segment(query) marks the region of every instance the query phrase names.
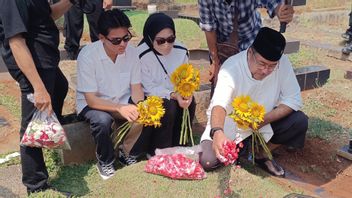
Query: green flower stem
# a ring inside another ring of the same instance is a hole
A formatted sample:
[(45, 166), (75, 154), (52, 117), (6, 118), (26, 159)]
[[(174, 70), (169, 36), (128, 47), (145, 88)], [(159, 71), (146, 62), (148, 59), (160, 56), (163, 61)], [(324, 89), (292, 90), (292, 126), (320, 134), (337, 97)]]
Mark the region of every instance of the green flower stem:
[(259, 142), (259, 143), (262, 147), (264, 151), (267, 155), (270, 160), (273, 158), (271, 152), (266, 143), (264, 139), (264, 138), (260, 132), (256, 130), (252, 134), (252, 157), (253, 161), (252, 162), (254, 165), (255, 161), (255, 151), (259, 151), (258, 144), (258, 140)]
[(125, 136), (131, 127), (132, 125), (132, 123), (127, 122), (127, 124), (123, 124), (125, 125), (118, 131), (118, 134), (114, 141), (117, 139), (117, 140), (114, 145), (115, 150), (116, 148)]
[(187, 134), (188, 130), (187, 121), (187, 115), (188, 117), (186, 110), (187, 109), (183, 109), (183, 116), (182, 125), (186, 126), (185, 127), (185, 130), (183, 134), (183, 144), (184, 146), (187, 142)]
[(181, 122), (180, 140), (179, 143), (181, 146), (183, 143), (183, 139), (184, 127), (184, 123), (183, 125), (184, 121), (184, 117), (185, 115), (183, 110), (182, 124)]
[(186, 109), (188, 116), (188, 124), (190, 131), (190, 135), (192, 146), (194, 146), (193, 134), (191, 122), (190, 117), (189, 109), (188, 108)]
[(252, 134), (252, 163), (254, 166), (255, 162), (255, 136), (256, 136), (254, 132)]

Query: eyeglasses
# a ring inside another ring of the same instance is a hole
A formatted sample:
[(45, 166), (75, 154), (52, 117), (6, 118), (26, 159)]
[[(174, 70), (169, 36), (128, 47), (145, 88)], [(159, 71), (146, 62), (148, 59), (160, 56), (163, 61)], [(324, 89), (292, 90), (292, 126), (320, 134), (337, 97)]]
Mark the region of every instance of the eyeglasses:
[(122, 37), (118, 37), (110, 39), (108, 37), (104, 37), (114, 45), (120, 45), (122, 41), (126, 43), (130, 41), (132, 37), (131, 33), (127, 33), (126, 35)]
[(167, 42), (168, 43), (174, 43), (176, 38), (176, 36), (172, 35), (166, 38), (158, 37), (155, 38), (155, 40), (158, 45), (161, 45)]
[(273, 71), (277, 68), (278, 64), (278, 62), (274, 64), (266, 64), (262, 62), (259, 62), (256, 57), (255, 54), (255, 52), (251, 51), (253, 52), (251, 52), (256, 65), (257, 65), (257, 68), (261, 70), (265, 70), (266, 69), (271, 72)]

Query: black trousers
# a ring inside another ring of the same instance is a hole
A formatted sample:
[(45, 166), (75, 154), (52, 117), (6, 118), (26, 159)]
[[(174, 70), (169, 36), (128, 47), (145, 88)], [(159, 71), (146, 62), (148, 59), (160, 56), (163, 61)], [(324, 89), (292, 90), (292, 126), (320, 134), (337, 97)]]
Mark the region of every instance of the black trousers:
[(115, 161), (115, 157), (113, 144), (110, 136), (112, 132), (112, 124), (114, 120), (113, 116), (109, 113), (104, 111), (98, 110), (93, 109), (87, 106), (86, 106), (79, 115), (90, 123), (91, 132), (95, 142), (96, 146), (96, 153), (97, 159), (100, 164), (110, 164)]
[[(183, 110), (178, 104), (179, 103), (175, 100), (162, 99), (164, 101), (163, 105), (165, 109), (165, 113), (161, 120), (161, 127), (157, 128), (151, 127), (144, 127), (143, 131), (132, 148), (130, 152), (131, 155), (140, 155), (146, 153), (153, 155), (155, 154), (155, 148), (165, 148), (175, 146), (179, 146), (180, 133), (182, 120)], [(192, 123), (195, 113), (196, 104), (194, 97), (189, 107), (190, 117)]]
[[(281, 144), (295, 148), (303, 148), (305, 140), (306, 133), (308, 128), (308, 118), (303, 112), (299, 111), (295, 111), (287, 116), (279, 120), (272, 123), (271, 124), (274, 133), (273, 137), (268, 141), (277, 144)], [(213, 141), (207, 140), (201, 142), (202, 150), (200, 157), (200, 163), (205, 170), (209, 171), (213, 170), (222, 165), (220, 161), (217, 158), (213, 149), (212, 150), (212, 145)]]
[[(33, 192), (40, 189), (47, 187), (48, 173), (45, 164), (41, 148), (35, 148), (31, 147), (21, 146), (20, 148), (22, 171), (22, 180), (23, 184), (27, 187), (27, 192)], [(47, 90), (51, 97), (53, 109), (59, 120), (62, 120), (62, 109), (64, 102), (68, 89), (68, 84), (67, 80), (59, 68), (55, 68), (51, 69), (37, 69), (40, 76)], [(22, 110), (21, 121), (20, 137), (22, 138), (25, 131), (33, 115), (36, 110), (34, 104), (27, 100), (27, 95), (33, 92), (33, 88), (28, 80), (20, 70), (9, 70), (9, 72), (12, 76), (19, 84), (21, 92), (21, 106)]]
[[(80, 40), (83, 32), (84, 24), (84, 19), (82, 10), (75, 6), (73, 6), (65, 13), (64, 18), (65, 19), (64, 26), (64, 34), (66, 38), (65, 41), (65, 45), (64, 47), (67, 51), (72, 52), (77, 52), (80, 46)], [(98, 29), (97, 24), (99, 17), (103, 10), (102, 7), (102, 0), (92, 0), (88, 2), (94, 4), (95, 4), (95, 10), (93, 13), (89, 14), (86, 15), (88, 21), (91, 41), (93, 42), (99, 40), (98, 36), (99, 32)]]

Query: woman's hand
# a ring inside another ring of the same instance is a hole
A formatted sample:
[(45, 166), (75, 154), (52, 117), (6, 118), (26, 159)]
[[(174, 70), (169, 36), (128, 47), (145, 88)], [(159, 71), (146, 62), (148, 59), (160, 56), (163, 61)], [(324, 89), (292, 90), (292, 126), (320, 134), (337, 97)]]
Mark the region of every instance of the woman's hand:
[(193, 97), (191, 96), (186, 98), (182, 97), (179, 93), (175, 92), (177, 93), (174, 93), (177, 101), (180, 107), (184, 109), (187, 109), (191, 103), (193, 99)]

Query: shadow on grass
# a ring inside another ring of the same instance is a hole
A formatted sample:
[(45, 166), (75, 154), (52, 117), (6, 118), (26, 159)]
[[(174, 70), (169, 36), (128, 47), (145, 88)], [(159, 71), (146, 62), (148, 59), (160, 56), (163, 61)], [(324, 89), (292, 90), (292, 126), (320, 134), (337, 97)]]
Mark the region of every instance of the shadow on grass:
[(90, 190), (87, 185), (88, 182), (84, 179), (89, 177), (90, 169), (94, 166), (91, 162), (86, 164), (81, 165), (65, 166), (61, 167), (57, 174), (57, 175), (58, 176), (51, 180), (51, 184), (58, 189), (69, 192), (73, 193), (73, 195), (78, 196), (83, 196), (89, 193), (91, 191)]

